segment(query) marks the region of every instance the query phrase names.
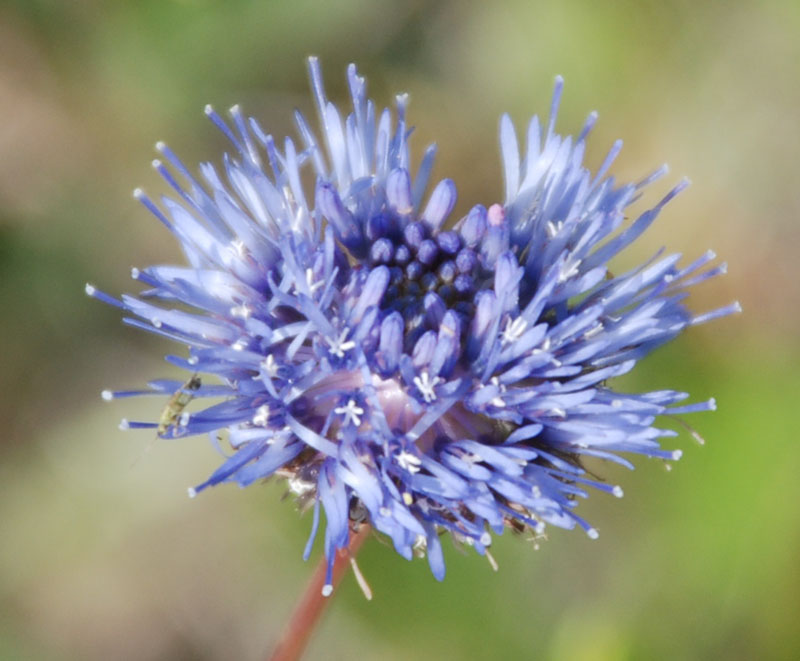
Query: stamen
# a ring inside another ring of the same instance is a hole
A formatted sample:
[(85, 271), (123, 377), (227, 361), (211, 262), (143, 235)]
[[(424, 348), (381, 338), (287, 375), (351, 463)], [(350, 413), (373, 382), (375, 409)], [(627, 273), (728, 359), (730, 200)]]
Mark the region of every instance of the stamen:
[(505, 329), (502, 334), (501, 339), (505, 342), (510, 344), (518, 340), (528, 327), (528, 322), (521, 317), (518, 317), (513, 320), (509, 319)]
[(325, 341), (330, 346), (330, 353), (339, 358), (343, 358), (346, 352), (352, 349), (356, 346), (355, 342), (351, 340), (346, 340), (350, 329), (345, 328), (337, 338), (332, 339), (328, 337), (324, 337)]
[(361, 417), (365, 412), (364, 408), (359, 407), (354, 399), (350, 399), (346, 405), (347, 406), (338, 407), (334, 409), (334, 413), (344, 416), (344, 425), (351, 424), (358, 428), (361, 424)]
[(416, 386), (423, 397), (426, 403), (430, 403), (438, 399), (434, 390), (435, 386), (443, 381), (440, 377), (436, 376), (431, 379), (427, 371), (423, 371), (421, 375), (414, 377), (413, 382)]
[(372, 590), (366, 580), (357, 564), (355, 557), (351, 555), (350, 558), (350, 563), (357, 582), (362, 591), (366, 600), (371, 601), (373, 596)]
[(272, 354), (268, 354), (265, 359), (261, 362), (260, 366), (262, 370), (269, 378), (273, 378), (277, 375), (278, 371), (278, 367)]
[(421, 463), (420, 458), (404, 450), (396, 455), (398, 465), (404, 470), (412, 474), (419, 472)]
[(258, 408), (255, 415), (253, 416), (252, 421), (254, 425), (266, 427), (269, 421), (270, 409), (268, 405), (264, 404)]
[(499, 570), (499, 566), (497, 562), (493, 556), (490, 551), (486, 550), (485, 555), (493, 571), (497, 572)]

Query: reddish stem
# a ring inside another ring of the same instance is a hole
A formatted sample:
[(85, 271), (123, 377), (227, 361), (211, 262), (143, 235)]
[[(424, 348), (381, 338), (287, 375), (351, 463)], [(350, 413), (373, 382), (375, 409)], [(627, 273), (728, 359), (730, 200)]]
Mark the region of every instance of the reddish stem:
[[(327, 567), (327, 560), (323, 555), (280, 640), (269, 661), (297, 661), (302, 655), (314, 629), (331, 598), (322, 596), (322, 589), (324, 585)], [(337, 551), (333, 567), (332, 584), (335, 590), (348, 567), (351, 557), (354, 557), (365, 540), (369, 531), (369, 525), (361, 523), (357, 530), (351, 529), (348, 547)]]

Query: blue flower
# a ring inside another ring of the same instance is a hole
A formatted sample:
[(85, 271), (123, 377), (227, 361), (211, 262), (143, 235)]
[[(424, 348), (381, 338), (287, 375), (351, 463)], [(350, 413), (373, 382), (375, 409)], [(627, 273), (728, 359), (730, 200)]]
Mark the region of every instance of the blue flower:
[[(124, 322), (188, 346), (188, 356), (169, 355), (166, 360), (188, 372), (187, 381), (156, 380), (147, 391), (104, 392), (105, 399), (156, 392), (168, 399), (158, 422), (122, 422), (126, 428), (154, 428), (162, 438), (207, 433), (233, 450), (208, 479), (189, 491), (193, 495), (224, 481), (246, 486), (274, 475), (284, 479), (302, 509), (313, 509), (312, 532), (304, 554), (309, 555), (323, 508), (327, 521), (324, 544), (330, 568), (337, 549), (347, 546), (350, 527), (365, 521), (389, 538), (400, 555), (426, 554), (435, 577), (443, 578), (442, 532), (486, 555), (493, 536), (506, 528), (539, 536), (548, 524), (565, 528), (580, 526), (593, 538), (597, 531), (575, 513), (576, 500), (592, 488), (619, 497), (623, 491), (588, 475), (583, 458), (607, 459), (630, 467), (629, 453), (675, 461), (681, 451), (662, 447), (660, 440), (675, 433), (653, 425), (657, 417), (714, 409), (714, 401), (680, 405), (687, 395), (676, 391), (625, 393), (611, 389), (610, 380), (631, 370), (638, 360), (688, 327), (737, 311), (737, 303), (696, 316), (683, 305), (689, 286), (725, 271), (709, 252), (687, 266), (678, 266), (680, 255), (657, 255), (628, 273), (612, 274), (607, 263), (637, 238), (687, 182), (681, 182), (657, 204), (627, 224), (624, 211), (666, 167), (634, 184), (618, 184), (606, 174), (622, 144), (617, 141), (594, 176), (582, 164), (586, 139), (597, 117), (591, 113), (576, 140), (553, 132), (563, 83), (557, 78), (548, 124), (531, 119), (522, 156), (510, 117), (500, 119), (500, 141), (505, 178), (505, 202), (474, 208), (453, 223), (456, 187), (449, 178), (428, 186), (436, 148), (429, 146), (415, 174), (410, 164), (405, 96), (398, 96), (395, 119), (389, 110), (377, 111), (353, 65), (347, 70), (353, 109), (345, 118), (325, 96), (318, 60), (310, 59), (310, 73), (321, 129), (318, 135), (299, 112), (295, 116), (300, 142), (286, 138), (281, 151), (274, 138), (234, 106), (231, 127), (209, 107), (205, 113), (231, 141), (235, 154), (225, 156), (222, 169), (202, 163), (199, 179), (162, 143), (155, 166), (176, 193), (156, 204), (139, 189), (134, 194), (179, 241), (188, 264), (134, 269), (132, 276), (147, 288), (137, 296), (112, 297), (89, 285), (86, 292), (127, 312)], [(214, 398), (207, 408), (189, 413), (187, 405), (194, 398)], [(309, 171), (317, 178), (313, 190), (307, 184)]]

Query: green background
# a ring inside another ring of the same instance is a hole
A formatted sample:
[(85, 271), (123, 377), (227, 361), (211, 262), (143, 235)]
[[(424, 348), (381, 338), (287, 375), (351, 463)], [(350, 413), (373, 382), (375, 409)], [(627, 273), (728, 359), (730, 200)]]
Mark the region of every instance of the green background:
[(577, 532), (552, 531), (540, 548), (507, 534), (494, 544), (499, 573), (475, 553), (462, 554), (446, 542), (448, 577), (440, 585), (422, 560), (406, 563), (389, 547), (371, 539), (359, 560), (376, 596), (369, 604), (346, 579), (309, 650), (308, 659), (756, 659), (800, 658), (800, 537), (797, 423), (800, 310), (798, 155), (800, 151), (800, 2), (462, 2), (160, 1), (130, 2), (9, 0), (0, 3), (0, 417), (0, 659), (260, 659), (275, 641), (313, 567), (300, 558), (311, 519), (298, 517), (278, 486), (218, 488), (191, 502), (184, 489), (204, 479), (219, 459), (203, 437), (153, 444), (150, 432), (117, 432), (120, 417), (153, 419), (161, 408), (157, 400), (102, 403), (101, 389), (136, 387), (151, 377), (175, 375), (161, 360), (168, 343), (122, 326), (118, 312), (83, 296), (86, 280), (114, 293), (134, 290), (129, 267), (180, 260), (177, 245), (129, 193), (139, 184), (156, 195), (165, 189), (149, 166), (155, 140), (165, 139), (189, 163), (218, 158), (226, 145), (201, 110), (208, 101), (222, 110), (237, 102), (278, 136), (290, 134), (293, 107), (312, 112), (303, 58), (320, 55), (331, 98), (345, 100), (345, 64), (357, 61), (379, 105), (391, 104), (394, 92), (410, 91), (414, 157), (434, 138), (441, 149), (435, 176), (455, 178), (461, 195), (457, 211), (502, 197), (496, 121), (508, 109), (518, 126), (532, 113), (547, 114), (554, 74), (567, 79), (558, 130), (574, 134), (590, 109), (601, 113), (586, 159), (595, 168), (617, 136), (627, 143), (613, 171), (622, 179), (637, 178), (667, 160), (673, 172), (647, 192), (652, 203), (684, 174), (694, 181), (618, 265), (644, 260), (661, 244), (694, 258), (711, 246), (730, 264), (730, 274), (696, 288), (691, 305), (699, 311), (740, 299), (746, 313), (695, 329), (645, 361), (621, 387), (687, 389), (696, 400), (716, 396), (720, 410), (689, 419), (708, 441), (702, 448), (685, 433), (675, 442), (685, 455), (668, 474), (659, 461), (639, 461), (635, 472), (603, 465), (603, 474), (626, 489), (622, 501), (597, 493), (578, 508), (602, 533), (596, 542)]

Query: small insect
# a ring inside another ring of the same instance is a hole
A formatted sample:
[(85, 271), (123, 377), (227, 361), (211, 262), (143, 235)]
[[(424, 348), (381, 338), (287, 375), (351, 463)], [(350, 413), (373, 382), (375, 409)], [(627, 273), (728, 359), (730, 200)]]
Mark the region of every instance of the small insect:
[(196, 374), (194, 374), (172, 394), (163, 409), (160, 417), (157, 432), (158, 437), (164, 437), (169, 428), (173, 427), (173, 436), (177, 436), (177, 424), (181, 415), (186, 407), (194, 397), (196, 392), (201, 386), (201, 378)]

